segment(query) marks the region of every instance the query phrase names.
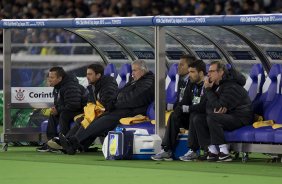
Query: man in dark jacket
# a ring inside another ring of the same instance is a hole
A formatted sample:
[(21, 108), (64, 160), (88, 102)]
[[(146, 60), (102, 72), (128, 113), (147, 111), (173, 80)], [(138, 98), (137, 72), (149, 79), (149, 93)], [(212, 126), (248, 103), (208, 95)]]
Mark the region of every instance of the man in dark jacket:
[(90, 84), (87, 88), (89, 94), (88, 97), (88, 102), (91, 102), (96, 103), (96, 101), (98, 101), (105, 107), (105, 111), (108, 111), (116, 97), (118, 89), (118, 86), (116, 81), (113, 77), (106, 75), (104, 75), (104, 68), (101, 64), (95, 63), (97, 64), (92, 64), (88, 66), (87, 71), (87, 79), (89, 84)]
[[(206, 67), (205, 63), (201, 60), (197, 60), (193, 57), (187, 55), (182, 57), (181, 58), (178, 67), (178, 72), (180, 76), (180, 82), (186, 84), (181, 88), (180, 86), (178, 93), (178, 99), (182, 101), (177, 102), (174, 110), (171, 114), (168, 120), (164, 137), (162, 141), (162, 146), (163, 150), (159, 153), (151, 157), (151, 159), (159, 161), (162, 160), (172, 160), (172, 153), (176, 145), (177, 141), (177, 137), (179, 133), (180, 128), (184, 128), (188, 129), (189, 125), (189, 115), (190, 117), (189, 109), (190, 107), (199, 103), (202, 95), (203, 95), (203, 85), (204, 77), (206, 73)], [(186, 80), (186, 83), (182, 82)], [(182, 69), (185, 68), (185, 70)]]
[[(62, 67), (54, 67), (49, 70), (48, 79), (49, 85), (54, 88), (53, 92), (54, 98), (54, 107), (51, 108), (51, 114), (48, 121), (47, 130), (46, 134), (48, 141), (54, 137), (58, 136), (57, 127), (60, 124), (60, 132), (64, 134), (68, 132), (70, 128), (70, 124), (75, 116), (81, 113), (83, 108), (87, 101), (87, 94), (85, 88), (79, 84), (75, 76), (70, 75), (66, 74), (66, 73)], [(37, 149), (37, 151), (42, 152), (49, 151), (48, 145), (44, 144), (43, 147)]]
[(134, 116), (139, 114), (146, 115), (146, 111), (149, 104), (153, 102), (154, 98), (154, 76), (152, 72), (148, 71), (146, 64), (143, 60), (137, 60), (132, 63), (132, 73), (133, 81), (128, 83), (121, 89), (118, 92), (115, 102), (111, 104), (109, 108), (109, 112), (106, 112), (101, 116), (96, 119), (85, 129), (81, 127), (74, 136), (67, 138), (62, 134), (60, 134), (60, 141), (65, 151), (69, 154), (75, 154), (77, 149), (82, 147), (85, 141), (89, 140), (94, 141), (96, 137), (113, 129), (118, 125), (121, 118), (126, 117)]
[[(206, 94), (205, 95), (205, 103), (201, 103), (205, 106), (205, 113), (198, 113), (194, 115), (190, 124), (192, 123), (196, 134), (194, 135), (193, 142), (189, 143), (195, 148), (197, 144), (201, 147), (208, 147), (209, 153), (207, 160), (214, 161), (214, 160), (225, 161), (232, 161), (232, 157), (229, 153), (228, 146), (223, 135), (225, 130), (231, 131), (252, 123), (253, 119), (253, 114), (251, 106), (251, 101), (246, 90), (244, 89), (245, 77), (240, 73), (233, 69), (227, 70), (225, 65), (219, 61), (213, 61), (210, 65), (207, 78), (205, 80), (204, 85)], [(192, 141), (190, 138), (188, 142)]]
[[(101, 64), (97, 63), (93, 64), (92, 64), (87, 67), (87, 78), (89, 85), (88, 87), (87, 85), (88, 97), (88, 103), (92, 103), (98, 105), (95, 103), (99, 102), (105, 109), (105, 111), (109, 111), (109, 109), (116, 98), (118, 87), (116, 80), (112, 77), (107, 75), (104, 75), (104, 68)], [(70, 131), (66, 134), (66, 137), (70, 137), (74, 135), (78, 130), (81, 126), (81, 123), (84, 118), (84, 116), (83, 116), (79, 118), (75, 119), (76, 125), (72, 127)], [(59, 139), (60, 138), (56, 137), (49, 141), (48, 142), (48, 146), (49, 146), (54, 149), (62, 149), (62, 148), (59, 142)], [(87, 151), (87, 148), (91, 145), (93, 141), (91, 143), (90, 139), (88, 142), (84, 144), (86, 148), (85, 150), (83, 147), (83, 151)]]

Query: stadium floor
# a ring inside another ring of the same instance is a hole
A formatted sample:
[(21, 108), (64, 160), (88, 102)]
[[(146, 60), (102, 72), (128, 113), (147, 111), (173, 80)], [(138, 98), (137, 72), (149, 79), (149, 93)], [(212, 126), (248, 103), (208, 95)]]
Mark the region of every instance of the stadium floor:
[(11, 184), (15, 183), (28, 184), (39, 183), (48, 184), (61, 183), (76, 184), (80, 183), (85, 184), (92, 183), (121, 183), (125, 184), (142, 183), (177, 183), (181, 182), (185, 183), (189, 182), (215, 184), (227, 183), (231, 184), (240, 182), (261, 184), (259, 183), (281, 183), (282, 177), (282, 163), (267, 163), (266, 156), (251, 154), (251, 160), (244, 164), (240, 160), (229, 163), (191, 162), (182, 162), (178, 161), (164, 162), (132, 160), (114, 161), (106, 161), (102, 155), (102, 152), (88, 153), (82, 153), (75, 155), (67, 155), (55, 153), (40, 153), (35, 151), (35, 147), (9, 147), (8, 152), (0, 152), (0, 184)]

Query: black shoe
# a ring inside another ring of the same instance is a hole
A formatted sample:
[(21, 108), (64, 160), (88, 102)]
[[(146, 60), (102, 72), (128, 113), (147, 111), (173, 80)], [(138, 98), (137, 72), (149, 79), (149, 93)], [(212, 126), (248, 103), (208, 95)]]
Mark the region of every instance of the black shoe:
[(66, 152), (66, 153), (70, 155), (74, 155), (76, 152), (76, 151), (72, 146), (72, 145), (68, 139), (62, 134), (59, 134), (60, 143), (63, 148)]
[(218, 161), (218, 154), (216, 154), (209, 152), (207, 158), (207, 160), (213, 162), (214, 161)]
[(96, 147), (91, 147), (93, 148), (88, 148), (83, 151), (85, 152), (98, 152), (98, 149), (100, 148)]
[(50, 150), (50, 149), (47, 144), (43, 144), (43, 146), (41, 147), (36, 148), (36, 151), (41, 152), (49, 152)]
[(222, 162), (220, 161), (224, 162), (228, 162), (232, 161), (232, 156), (229, 154), (225, 154), (221, 152), (220, 152), (218, 156), (218, 161)]
[(210, 152), (204, 151), (204, 154), (199, 156), (198, 159), (198, 160), (203, 161), (207, 160), (208, 154)]

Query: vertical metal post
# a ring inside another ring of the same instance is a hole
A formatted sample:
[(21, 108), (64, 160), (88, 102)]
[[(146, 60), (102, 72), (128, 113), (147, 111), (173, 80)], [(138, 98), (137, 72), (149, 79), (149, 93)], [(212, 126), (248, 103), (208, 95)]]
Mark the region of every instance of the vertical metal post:
[(12, 127), (11, 122), (11, 113), (10, 115), (11, 107), (11, 30), (9, 29), (4, 29), (3, 32), (3, 80), (3, 132), (1, 140), (3, 140), (4, 143), (5, 141), (5, 134), (10, 132)]
[(165, 128), (165, 110), (166, 104), (165, 83), (165, 79), (166, 65), (165, 60), (166, 56), (165, 51), (165, 31), (164, 27), (160, 27), (159, 26), (155, 27), (155, 117), (156, 121), (155, 130), (155, 134), (159, 134), (162, 138)]

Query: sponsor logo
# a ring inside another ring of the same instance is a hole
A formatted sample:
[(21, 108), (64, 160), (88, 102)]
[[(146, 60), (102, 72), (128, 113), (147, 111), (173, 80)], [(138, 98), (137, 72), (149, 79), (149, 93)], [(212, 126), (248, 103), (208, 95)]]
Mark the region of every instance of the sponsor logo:
[(39, 93), (34, 92), (30, 92), (29, 95), (30, 98), (53, 98), (53, 96), (52, 92), (47, 93), (43, 92)]
[(19, 101), (20, 101), (24, 100), (25, 96), (24, 95), (25, 90), (20, 89), (18, 90), (14, 90), (16, 91), (16, 95), (15, 98)]

